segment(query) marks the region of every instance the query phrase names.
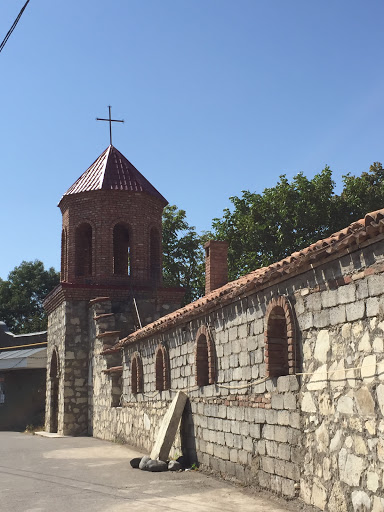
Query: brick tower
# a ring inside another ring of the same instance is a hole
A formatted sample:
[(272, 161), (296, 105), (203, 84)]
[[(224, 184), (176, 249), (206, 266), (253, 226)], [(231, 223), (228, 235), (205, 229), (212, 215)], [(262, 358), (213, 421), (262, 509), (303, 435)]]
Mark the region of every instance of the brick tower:
[(114, 146), (110, 145), (65, 193), (59, 203), (62, 215), (61, 256), (61, 282), (47, 297), (44, 305), (48, 315), (48, 356), (46, 430), (73, 435), (80, 435), (89, 432), (88, 421), (92, 383), (89, 352), (93, 349), (92, 341), (93, 335), (89, 304), (92, 299), (103, 297), (109, 299), (116, 326), (121, 337), (133, 332), (140, 322), (144, 325), (179, 307), (183, 294), (182, 290), (162, 287), (162, 213), (167, 201)]

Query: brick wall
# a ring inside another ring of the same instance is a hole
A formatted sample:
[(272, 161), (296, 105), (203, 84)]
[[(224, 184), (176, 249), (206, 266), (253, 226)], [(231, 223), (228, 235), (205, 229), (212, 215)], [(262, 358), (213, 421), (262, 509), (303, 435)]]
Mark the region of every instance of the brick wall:
[[(62, 242), (66, 244), (66, 248), (62, 248), (62, 281), (73, 283), (104, 284), (114, 284), (161, 283), (161, 239), (163, 202), (145, 193), (132, 193), (121, 191), (94, 191), (65, 196), (60, 203), (63, 219), (63, 231)], [(116, 225), (125, 226), (129, 234), (130, 262), (130, 272), (122, 275), (121, 266), (114, 265), (114, 246), (116, 250)]]

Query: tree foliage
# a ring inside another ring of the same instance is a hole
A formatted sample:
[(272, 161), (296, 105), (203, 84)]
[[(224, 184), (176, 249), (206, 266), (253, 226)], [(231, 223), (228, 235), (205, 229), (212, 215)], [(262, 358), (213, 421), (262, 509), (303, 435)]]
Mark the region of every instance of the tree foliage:
[(4, 321), (12, 333), (19, 334), (42, 331), (47, 328), (47, 319), (42, 304), (45, 297), (59, 282), (59, 274), (52, 268), (45, 270), (42, 262), (38, 260), (31, 262), (24, 261), (10, 272), (7, 280), (0, 280), (0, 319)]
[(164, 209), (162, 222), (163, 228), (163, 277), (165, 286), (183, 287), (186, 291), (184, 300), (184, 304), (191, 302), (203, 294), (204, 286), (204, 257), (203, 250), (204, 236), (199, 236), (194, 227), (189, 225), (186, 219), (186, 211), (177, 208), (175, 205), (169, 205)]
[(343, 228), (362, 217), (368, 212), (384, 207), (384, 171), (380, 162), (375, 162), (368, 171), (357, 177), (348, 174), (343, 177), (343, 189), (340, 195), (335, 194), (335, 183), (332, 178), (332, 173), (328, 166), (310, 180), (300, 172), (290, 183), (284, 174), (275, 187), (265, 189), (263, 193), (244, 191), (241, 197), (234, 196), (230, 198), (234, 208), (224, 210), (223, 217), (214, 219), (212, 236), (216, 239), (229, 240), (229, 262), (230, 280), (257, 268), (271, 264)]

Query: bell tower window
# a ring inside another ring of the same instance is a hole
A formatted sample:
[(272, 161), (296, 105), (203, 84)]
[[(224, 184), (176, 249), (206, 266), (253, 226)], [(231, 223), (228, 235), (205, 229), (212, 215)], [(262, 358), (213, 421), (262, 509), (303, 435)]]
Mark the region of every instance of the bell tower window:
[(151, 281), (158, 282), (160, 279), (161, 274), (160, 255), (160, 237), (159, 232), (156, 228), (152, 228), (150, 232), (150, 277)]
[(92, 227), (87, 223), (82, 223), (76, 228), (75, 239), (75, 272), (77, 276), (92, 276)]
[(123, 223), (119, 223), (114, 226), (113, 235), (113, 271), (115, 275), (131, 275), (131, 261), (130, 238), (130, 234), (129, 229), (127, 225)]

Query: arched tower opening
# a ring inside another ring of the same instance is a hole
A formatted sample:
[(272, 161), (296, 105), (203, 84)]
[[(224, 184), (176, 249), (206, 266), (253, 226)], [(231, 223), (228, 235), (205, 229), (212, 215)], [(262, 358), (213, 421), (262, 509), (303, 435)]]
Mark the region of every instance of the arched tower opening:
[(113, 274), (118, 275), (124, 276), (131, 275), (131, 243), (130, 230), (127, 224), (120, 222), (115, 225), (113, 231)]
[(155, 282), (159, 282), (161, 278), (161, 243), (160, 236), (159, 232), (157, 228), (152, 227), (150, 231), (150, 277), (151, 281)]
[(84, 277), (92, 275), (92, 226), (88, 223), (84, 222), (76, 228), (75, 237), (75, 272), (76, 276), (84, 276)]
[(68, 269), (68, 241), (66, 228), (62, 230), (61, 239), (61, 281), (66, 281), (67, 277)]
[(54, 349), (52, 354), (50, 366), (50, 387), (51, 391), (50, 402), (50, 432), (55, 433), (58, 431), (58, 418), (59, 406), (58, 408), (59, 400), (59, 360), (56, 348)]

